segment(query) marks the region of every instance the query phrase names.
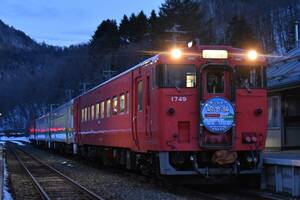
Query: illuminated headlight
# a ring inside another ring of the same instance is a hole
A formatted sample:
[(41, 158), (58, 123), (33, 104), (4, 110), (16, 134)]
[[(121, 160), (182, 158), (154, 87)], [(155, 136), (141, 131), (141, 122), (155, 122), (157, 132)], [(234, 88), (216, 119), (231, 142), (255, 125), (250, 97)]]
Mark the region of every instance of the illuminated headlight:
[(171, 56), (175, 59), (180, 59), (182, 56), (182, 51), (181, 50), (176, 48), (176, 49), (171, 50)]
[(258, 56), (257, 52), (254, 50), (250, 50), (247, 54), (248, 59), (251, 60), (256, 60)]

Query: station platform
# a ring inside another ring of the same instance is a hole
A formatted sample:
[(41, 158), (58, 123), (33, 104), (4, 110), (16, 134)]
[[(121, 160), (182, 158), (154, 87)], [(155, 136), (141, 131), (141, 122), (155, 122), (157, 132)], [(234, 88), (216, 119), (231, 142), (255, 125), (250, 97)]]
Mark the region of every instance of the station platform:
[(263, 161), (263, 170), (261, 182), (261, 188), (277, 193), (281, 194), (285, 194), (294, 197), (300, 197), (300, 150), (295, 150), (291, 151), (264, 152), (262, 157)]

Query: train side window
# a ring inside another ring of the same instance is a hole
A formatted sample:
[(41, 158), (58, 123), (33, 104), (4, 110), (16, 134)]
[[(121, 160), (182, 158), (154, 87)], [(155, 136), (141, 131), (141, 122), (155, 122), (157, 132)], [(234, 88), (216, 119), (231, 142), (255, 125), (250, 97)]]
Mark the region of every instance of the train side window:
[(93, 104), (91, 107), (91, 120), (94, 120), (95, 116), (95, 106)]
[(118, 97), (116, 96), (114, 97), (113, 98), (113, 115), (117, 115), (118, 111), (118, 107), (117, 109), (118, 105)]
[(222, 71), (211, 71), (207, 72), (207, 78), (206, 76), (207, 82), (207, 92), (210, 93), (214, 94), (219, 93), (224, 93), (224, 72)]
[(105, 102), (103, 101), (102, 100), (101, 104), (100, 108), (101, 106), (100, 115), (101, 119), (104, 118), (105, 112)]
[(126, 92), (126, 112), (129, 113), (129, 101), (130, 103), (129, 96), (129, 92)]
[(125, 96), (123, 93), (120, 97), (120, 113), (123, 113), (125, 110)]
[(81, 122), (84, 122), (84, 109), (81, 109)]
[(109, 98), (106, 102), (106, 116), (109, 117), (110, 117), (111, 109), (111, 101)]
[(91, 120), (90, 119), (90, 107), (87, 107), (87, 121)]
[(96, 105), (96, 116), (95, 114), (96, 119), (99, 119), (99, 114), (100, 110), (99, 106), (100, 106), (98, 102)]
[(87, 121), (87, 107), (84, 108), (85, 111), (83, 112), (85, 112), (84, 117), (85, 118), (84, 121)]
[(137, 104), (137, 108), (138, 112), (141, 112), (142, 110), (142, 100), (143, 94), (142, 81), (138, 81), (137, 90), (138, 95), (137, 98), (138, 96)]

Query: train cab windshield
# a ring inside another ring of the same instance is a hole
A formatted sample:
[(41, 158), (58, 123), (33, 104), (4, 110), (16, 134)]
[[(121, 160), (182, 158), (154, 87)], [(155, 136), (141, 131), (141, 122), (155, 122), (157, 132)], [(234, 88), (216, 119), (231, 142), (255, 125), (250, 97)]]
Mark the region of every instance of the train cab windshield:
[(158, 65), (156, 68), (156, 85), (160, 88), (192, 88), (196, 86), (196, 67), (193, 65), (169, 65), (166, 64), (162, 65)]
[(264, 75), (265, 71), (263, 67), (259, 66), (238, 66), (236, 72), (237, 72), (236, 85), (237, 88), (263, 88), (265, 84), (264, 83), (264, 79), (265, 81)]

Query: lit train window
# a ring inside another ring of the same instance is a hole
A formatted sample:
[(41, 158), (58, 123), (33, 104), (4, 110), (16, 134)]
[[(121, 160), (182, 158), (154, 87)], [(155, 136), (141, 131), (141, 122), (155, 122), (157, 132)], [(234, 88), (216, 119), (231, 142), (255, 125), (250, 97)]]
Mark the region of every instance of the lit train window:
[(195, 87), (196, 85), (196, 74), (194, 73), (187, 73), (186, 76), (186, 87), (188, 88)]
[(126, 111), (128, 114), (129, 110), (129, 101), (130, 103), (129, 96), (129, 92), (126, 92)]
[(84, 109), (81, 109), (81, 122), (85, 121), (84, 120)]
[(105, 102), (103, 102), (105, 101), (101, 102), (101, 106), (99, 107), (101, 107), (100, 114), (101, 119), (104, 118), (105, 110)]
[(100, 108), (98, 107), (100, 106), (98, 102), (96, 105), (96, 114), (95, 115), (96, 119), (99, 119)]
[(123, 113), (125, 109), (125, 96), (123, 93), (120, 97), (120, 113)]
[(90, 119), (90, 107), (87, 107), (87, 121), (91, 120)]
[(87, 121), (87, 107), (83, 110), (85, 110), (84, 113), (85, 111), (84, 117), (85, 115), (84, 119), (85, 117), (84, 121)]
[(95, 110), (95, 106), (93, 104), (91, 107), (91, 120), (94, 120)]
[(142, 100), (143, 94), (142, 81), (138, 81), (137, 90), (138, 96), (137, 105), (137, 109), (140, 113), (142, 110)]
[(156, 83), (158, 87), (163, 88), (192, 88), (196, 86), (196, 69), (194, 65), (158, 65), (156, 69)]
[(210, 93), (214, 94), (217, 93), (224, 93), (224, 72), (222, 71), (209, 71), (211, 72), (207, 72), (207, 92)]
[(118, 99), (116, 95), (114, 98), (113, 96), (113, 115), (117, 115), (118, 111), (118, 107), (117, 109), (118, 105)]
[(106, 116), (109, 117), (110, 117), (111, 109), (111, 101), (109, 98), (106, 102)]

